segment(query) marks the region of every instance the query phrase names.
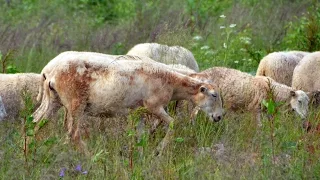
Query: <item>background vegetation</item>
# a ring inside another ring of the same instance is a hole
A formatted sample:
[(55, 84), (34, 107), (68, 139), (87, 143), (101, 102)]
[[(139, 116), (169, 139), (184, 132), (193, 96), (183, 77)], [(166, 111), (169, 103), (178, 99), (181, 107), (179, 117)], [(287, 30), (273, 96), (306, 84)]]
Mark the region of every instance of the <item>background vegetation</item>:
[[(318, 0), (271, 0), (267, 1), (249, 0), (157, 0), (153, 1), (143, 0), (56, 0), (52, 1), (30, 0), (0, 0), (0, 48), (1, 72), (11, 73), (22, 72), (40, 72), (47, 62), (61, 52), (69, 50), (90, 51), (112, 54), (124, 54), (137, 43), (155, 42), (171, 45), (181, 45), (192, 51), (202, 70), (214, 66), (227, 66), (254, 74), (260, 59), (268, 53), (283, 50), (317, 51), (320, 46), (320, 13)], [(65, 132), (60, 121), (47, 124), (44, 128), (45, 136), (37, 140), (28, 130), (33, 125), (29, 125), (31, 110), (26, 109), (23, 114), (23, 128), (20, 121), (14, 122), (2, 122), (0, 129), (0, 179), (56, 179), (64, 174), (65, 179), (133, 179), (290, 179), (316, 179), (320, 177), (319, 149), (317, 133), (307, 133), (301, 127), (301, 121), (290, 114), (273, 112), (264, 118), (262, 129), (257, 129), (252, 114), (228, 114), (222, 123), (212, 124), (203, 115), (198, 117), (196, 125), (190, 124), (187, 119), (180, 119), (175, 129), (175, 140), (162, 157), (154, 158), (150, 154), (165, 132), (160, 128), (155, 137), (148, 137), (147, 133), (141, 140), (136, 140), (137, 113), (133, 113), (128, 119), (110, 119), (101, 124), (91, 119), (91, 128), (95, 129), (90, 135), (89, 146), (94, 153), (93, 157), (84, 157), (75, 151), (71, 145), (64, 143)], [(317, 111), (312, 111), (308, 119), (315, 125), (319, 120)], [(31, 152), (25, 152), (22, 147), (26, 144), (30, 146)], [(32, 140), (26, 143), (24, 136), (30, 136)]]

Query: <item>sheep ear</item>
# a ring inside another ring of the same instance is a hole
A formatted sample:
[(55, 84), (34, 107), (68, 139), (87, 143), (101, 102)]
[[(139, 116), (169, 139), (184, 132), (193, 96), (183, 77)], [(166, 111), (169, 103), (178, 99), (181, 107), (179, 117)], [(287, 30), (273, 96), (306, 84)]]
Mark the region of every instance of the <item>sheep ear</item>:
[(207, 91), (207, 88), (203, 86), (200, 87), (200, 92), (203, 93)]
[(293, 97), (297, 96), (296, 95), (296, 92), (294, 91), (290, 91), (290, 95)]

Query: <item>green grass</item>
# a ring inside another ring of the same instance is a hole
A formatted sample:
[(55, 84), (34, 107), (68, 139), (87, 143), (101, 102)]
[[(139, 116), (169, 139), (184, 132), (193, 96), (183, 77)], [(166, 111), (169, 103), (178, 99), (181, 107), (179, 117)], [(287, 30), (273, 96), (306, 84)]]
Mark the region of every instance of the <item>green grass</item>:
[[(169, 45), (181, 45), (192, 51), (201, 70), (214, 66), (226, 66), (254, 73), (261, 58), (269, 52), (284, 50), (312, 50), (319, 46), (319, 3), (312, 0), (300, 1), (282, 0), (275, 3), (271, 1), (242, 0), (237, 2), (212, 0), (194, 1), (173, 1), (169, 0), (155, 1), (112, 1), (108, 4), (98, 0), (68, 1), (57, 0), (53, 1), (27, 0), (22, 1), (12, 0), (0, 5), (0, 35), (0, 63), (12, 51), (12, 56), (6, 60), (13, 68), (6, 73), (23, 72), (40, 72), (49, 60), (66, 50), (91, 51), (112, 54), (124, 54), (136, 44), (146, 42), (156, 42)], [(154, 136), (145, 135), (138, 142), (136, 126), (138, 117), (134, 114), (128, 119), (115, 118), (111, 119), (87, 118), (91, 134), (86, 140), (92, 156), (84, 156), (70, 143), (65, 143), (66, 132), (63, 127), (62, 118), (55, 122), (49, 122), (37, 134), (39, 138), (28, 154), (24, 152), (24, 126), (21, 121), (0, 123), (0, 179), (59, 179), (59, 174), (62, 168), (66, 168), (64, 179), (320, 179), (320, 167), (319, 133), (306, 133), (302, 128), (302, 121), (291, 114), (281, 113), (276, 117), (273, 131), (265, 114), (262, 127), (257, 129), (254, 117), (251, 113), (228, 113), (221, 123), (213, 123), (207, 120), (204, 114), (200, 113), (194, 126), (186, 119), (178, 119), (174, 127), (175, 133), (174, 139), (161, 157), (152, 157), (153, 151), (164, 135), (163, 125), (159, 127)], [(308, 119), (313, 124), (319, 123), (319, 111), (312, 110)], [(87, 175), (75, 171), (75, 167), (80, 164)], [(225, 148), (224, 152), (220, 153), (218, 146)], [(313, 154), (307, 151), (314, 147)], [(105, 12), (106, 8), (111, 11)]]
[[(64, 179), (165, 179), (232, 179), (236, 178), (245, 179), (316, 179), (319, 175), (319, 148), (313, 153), (308, 153), (307, 148), (311, 144), (316, 145), (319, 137), (306, 133), (302, 128), (302, 121), (290, 114), (280, 114), (275, 122), (274, 141), (274, 147), (271, 146), (270, 129), (270, 123), (265, 117), (261, 128), (256, 127), (255, 120), (250, 113), (240, 114), (229, 113), (222, 122), (216, 123), (207, 120), (203, 114), (199, 115), (194, 126), (185, 119), (177, 120), (174, 139), (166, 149), (163, 155), (159, 157), (152, 156), (152, 152), (163, 137), (165, 132), (161, 125), (157, 130), (154, 137), (145, 136), (143, 143), (138, 144), (135, 126), (131, 121), (123, 118), (101, 119), (104, 123), (99, 125), (100, 119), (87, 119), (91, 130), (90, 137), (85, 139), (93, 156), (85, 156), (75, 149), (71, 143), (65, 143), (65, 131), (62, 124), (62, 118), (57, 122), (49, 122), (39, 133), (40, 137), (37, 141), (35, 150), (24, 157), (22, 129), (20, 122), (2, 122), (0, 129), (1, 136), (0, 141), (0, 179), (45, 179), (49, 178), (58, 179), (60, 170), (66, 168)], [(88, 171), (88, 174), (82, 174), (74, 169), (79, 163), (84, 171)], [(220, 155), (216, 154), (219, 150), (216, 144), (223, 144), (224, 150)], [(309, 118), (313, 124), (318, 122), (312, 112)], [(272, 157), (272, 150), (275, 154), (275, 161)], [(212, 147), (211, 150), (198, 150)]]

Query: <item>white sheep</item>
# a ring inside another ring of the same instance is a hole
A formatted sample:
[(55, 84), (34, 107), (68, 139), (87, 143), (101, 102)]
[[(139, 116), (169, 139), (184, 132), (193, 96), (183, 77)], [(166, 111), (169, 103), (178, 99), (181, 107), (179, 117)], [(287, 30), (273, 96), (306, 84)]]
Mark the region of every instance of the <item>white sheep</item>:
[(199, 71), (199, 68), (197, 63), (192, 53), (188, 50), (187, 49), (180, 46), (170, 46), (154, 43), (141, 43), (143, 44), (138, 44), (128, 51), (127, 55), (131, 55), (144, 56), (148, 57), (158, 62), (160, 62), (166, 64), (180, 64), (185, 66), (197, 72)]
[(293, 88), (300, 89), (306, 91), (312, 92), (315, 91), (320, 90), (320, 78), (319, 80), (320, 74), (320, 68), (319, 70), (320, 64), (320, 52), (314, 52), (304, 57), (299, 63), (296, 67), (293, 73), (292, 86)]
[(20, 73), (16, 74), (0, 74), (0, 96), (2, 97), (3, 107), (3, 112), (6, 112), (6, 116), (2, 118), (0, 116), (0, 120), (2, 119), (9, 120), (14, 119), (19, 117), (19, 113), (24, 107), (24, 103), (22, 93), (26, 92), (30, 94), (33, 101), (35, 103), (37, 102), (36, 99), (38, 93), (38, 89), (40, 85), (40, 82), (41, 78), (40, 74), (30, 73)]
[(298, 51), (285, 51), (281, 52), (274, 52), (267, 55), (263, 58), (262, 59), (259, 64), (256, 75), (259, 76), (266, 76), (270, 77), (279, 83), (284, 84), (288, 86), (291, 86), (292, 81), (292, 77), (293, 71), (296, 66), (305, 55), (309, 54), (308, 52)]
[(269, 54), (262, 59), (259, 64), (256, 75), (259, 76), (267, 76), (282, 84), (284, 84), (288, 86), (291, 86), (292, 80), (292, 76), (294, 69), (296, 66), (305, 55), (309, 54), (308, 52), (298, 51), (285, 51), (281, 52), (274, 52)]
[(260, 76), (253, 76), (247, 73), (242, 72), (238, 70), (222, 67), (214, 67), (201, 72), (189, 76), (203, 80), (207, 80), (211, 81), (219, 87), (224, 104), (224, 108), (232, 110), (248, 110), (252, 112), (257, 113), (258, 117), (258, 123), (260, 123), (260, 116), (261, 102), (268, 97), (268, 93), (272, 89), (275, 96), (275, 101), (281, 101), (290, 103), (292, 108), (303, 118), (307, 116), (309, 98), (305, 92), (300, 90), (296, 91), (291, 87), (278, 83), (272, 79), (268, 77)]

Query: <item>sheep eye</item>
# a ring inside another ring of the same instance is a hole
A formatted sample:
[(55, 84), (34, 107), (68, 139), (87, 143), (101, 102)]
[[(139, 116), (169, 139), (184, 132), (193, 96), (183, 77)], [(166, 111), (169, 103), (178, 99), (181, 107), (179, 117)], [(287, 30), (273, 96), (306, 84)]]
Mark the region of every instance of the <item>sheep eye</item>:
[(218, 96), (216, 94), (212, 94), (212, 97), (216, 98)]
[(300, 100), (297, 101), (299, 102), (297, 103), (302, 104), (302, 101)]

